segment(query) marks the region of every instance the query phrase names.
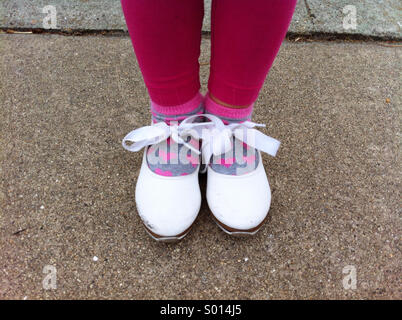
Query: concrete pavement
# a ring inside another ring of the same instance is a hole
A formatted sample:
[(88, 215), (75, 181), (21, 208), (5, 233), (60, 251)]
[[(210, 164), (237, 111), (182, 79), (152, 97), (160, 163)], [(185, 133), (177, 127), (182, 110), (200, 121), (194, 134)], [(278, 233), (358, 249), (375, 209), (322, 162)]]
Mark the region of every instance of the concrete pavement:
[[(353, 0), (299, 0), (295, 12), (289, 31), (296, 34), (305, 35), (317, 33), (372, 36), (390, 39), (401, 39), (402, 13), (402, 8), (399, 0), (367, 0), (363, 1)], [(49, 14), (43, 11), (44, 6), (53, 5), (57, 13), (56, 29), (67, 30), (126, 30), (126, 27), (119, 0), (33, 0), (1, 0), (0, 5), (0, 28), (43, 28), (43, 19)], [(210, 14), (211, 0), (205, 0), (205, 16), (203, 30), (210, 31)], [(356, 22), (355, 28), (350, 28), (349, 23), (355, 18)], [(344, 26), (344, 19), (347, 24)]]
[[(148, 98), (129, 40), (125, 37), (66, 37), (54, 35), (10, 35), (0, 34), (0, 147), (0, 299), (86, 298), (187, 299), (238, 299), (319, 298), (324, 299), (401, 298), (400, 206), (401, 174), (400, 143), (401, 105), (400, 76), (401, 50), (397, 47), (385, 47), (383, 43), (285, 42), (269, 75), (256, 106), (254, 121), (268, 124), (264, 132), (280, 140), (283, 144), (276, 158), (263, 157), (273, 191), (273, 200), (268, 222), (255, 237), (247, 239), (232, 238), (222, 233), (212, 220), (205, 204), (191, 233), (179, 244), (159, 244), (150, 239), (143, 229), (134, 204), (134, 187), (142, 155), (127, 152), (121, 146), (121, 139), (129, 130), (149, 123)], [(43, 289), (44, 269), (55, 267), (58, 288)], [(356, 288), (347, 290), (343, 285), (343, 278), (356, 268)], [(203, 39), (201, 62), (208, 62), (209, 40)], [(201, 73), (204, 90), (207, 82), (208, 64), (202, 64)]]

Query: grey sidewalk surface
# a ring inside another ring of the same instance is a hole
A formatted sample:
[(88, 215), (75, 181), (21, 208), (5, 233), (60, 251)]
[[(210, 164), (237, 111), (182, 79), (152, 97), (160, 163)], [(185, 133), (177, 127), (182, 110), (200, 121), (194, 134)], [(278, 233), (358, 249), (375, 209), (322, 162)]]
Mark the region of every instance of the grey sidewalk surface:
[[(277, 157), (263, 156), (273, 192), (273, 200), (268, 221), (255, 237), (244, 239), (228, 237), (215, 225), (205, 204), (190, 234), (179, 244), (158, 244), (145, 233), (135, 208), (134, 187), (143, 154), (126, 152), (121, 146), (121, 140), (132, 128), (149, 124), (148, 97), (128, 37), (67, 37), (55, 35), (4, 35), (0, 37), (1, 104), (0, 113), (0, 298), (34, 299), (51, 298), (124, 298), (151, 299), (214, 298), (270, 299), (281, 298), (401, 299), (400, 203), (401, 177), (400, 141), (401, 102), (400, 80), (401, 48), (384, 46), (380, 43), (285, 42), (263, 88), (255, 110), (254, 121), (267, 124), (264, 132), (280, 140), (282, 144)], [(45, 266), (55, 266), (57, 273), (57, 289), (44, 290)], [(344, 281), (354, 267), (356, 271), (356, 289), (344, 287)], [(208, 62), (209, 40), (203, 39), (201, 62)], [(202, 64), (201, 73), (204, 90), (207, 82), (208, 64)], [(200, 179), (205, 193), (205, 176)]]
[[(305, 35), (315, 33), (344, 34), (383, 37), (389, 39), (401, 39), (402, 15), (401, 0), (299, 0), (296, 9), (289, 31), (293, 33)], [(5, 0), (1, 0), (0, 5), (0, 28), (43, 28), (43, 18), (49, 14), (43, 12), (43, 8), (48, 5), (54, 6), (57, 12), (57, 21), (56, 28), (64, 30), (126, 30), (126, 27), (119, 0)], [(348, 23), (351, 12), (346, 6), (354, 6), (356, 10), (356, 29), (344, 28), (343, 22), (345, 18)], [(211, 0), (205, 0), (205, 16), (203, 30), (210, 31), (210, 14)]]

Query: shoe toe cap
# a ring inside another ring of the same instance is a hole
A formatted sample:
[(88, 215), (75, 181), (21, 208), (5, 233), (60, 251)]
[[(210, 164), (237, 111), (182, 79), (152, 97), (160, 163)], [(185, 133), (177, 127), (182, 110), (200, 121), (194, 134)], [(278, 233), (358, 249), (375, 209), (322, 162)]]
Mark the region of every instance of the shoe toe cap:
[(193, 177), (189, 176), (181, 177), (165, 177), (159, 176), (153, 173), (147, 173), (142, 170), (138, 179), (136, 189), (136, 202), (138, 212), (143, 222), (148, 229), (157, 235), (163, 237), (173, 237), (181, 234), (189, 228), (195, 220), (200, 207), (201, 199), (198, 181), (198, 175)]
[(269, 210), (271, 199), (271, 194), (269, 184), (264, 170), (261, 172), (257, 172), (243, 176), (228, 176), (216, 173), (209, 169), (208, 179), (207, 196), (208, 204), (212, 213), (216, 219), (227, 227), (238, 230), (249, 230), (258, 226), (263, 222), (267, 215)]

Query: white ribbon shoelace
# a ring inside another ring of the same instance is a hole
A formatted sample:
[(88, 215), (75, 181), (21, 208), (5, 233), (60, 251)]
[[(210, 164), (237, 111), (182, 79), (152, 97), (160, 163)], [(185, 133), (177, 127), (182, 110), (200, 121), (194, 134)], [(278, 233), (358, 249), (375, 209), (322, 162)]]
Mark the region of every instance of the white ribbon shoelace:
[[(183, 144), (198, 155), (202, 153), (203, 164), (205, 164), (204, 171), (205, 171), (213, 156), (219, 156), (231, 150), (233, 137), (245, 143), (251, 147), (264, 152), (272, 156), (275, 156), (280, 145), (279, 141), (260, 132), (254, 127), (265, 127), (265, 125), (247, 121), (240, 123), (233, 123), (225, 125), (220, 118), (210, 114), (203, 114), (201, 115), (195, 115), (185, 118), (179, 125), (175, 124), (169, 126), (164, 122), (160, 122), (150, 126), (146, 126), (133, 130), (124, 137), (122, 144), (126, 150), (134, 152), (138, 151), (144, 147), (157, 144), (171, 137), (172, 140), (179, 144)], [(183, 139), (189, 136), (202, 141), (201, 151), (195, 148)], [(208, 118), (209, 122), (193, 122), (200, 117)]]
[(199, 116), (197, 115), (186, 118), (178, 125), (176, 124), (168, 125), (164, 122), (159, 122), (149, 126), (145, 126), (134, 130), (128, 133), (122, 140), (122, 144), (125, 149), (132, 152), (138, 151), (144, 147), (157, 144), (171, 137), (173, 141), (179, 144), (183, 144), (187, 147), (199, 155), (201, 152), (183, 139), (189, 136), (189, 135), (196, 139), (200, 139), (198, 132), (195, 128), (204, 124), (202, 123), (192, 123)]
[(209, 114), (203, 114), (204, 117), (211, 121), (205, 123), (208, 124), (207, 130), (203, 130), (201, 134), (202, 144), (202, 152), (203, 162), (207, 166), (210, 162), (212, 158), (212, 155), (219, 156), (229, 151), (233, 148), (233, 137), (243, 142), (253, 148), (264, 152), (272, 156), (275, 156), (280, 145), (279, 141), (266, 135), (254, 128), (257, 127), (265, 127), (265, 124), (258, 124), (250, 121), (246, 121), (241, 123), (233, 123), (225, 125), (221, 119), (216, 116)]

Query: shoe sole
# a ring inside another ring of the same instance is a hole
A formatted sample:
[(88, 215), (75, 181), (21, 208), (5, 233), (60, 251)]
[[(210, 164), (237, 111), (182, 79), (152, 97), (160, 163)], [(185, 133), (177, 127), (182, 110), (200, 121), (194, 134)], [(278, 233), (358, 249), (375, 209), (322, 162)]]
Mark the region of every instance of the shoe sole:
[(143, 223), (143, 225), (146, 231), (151, 238), (158, 242), (172, 243), (177, 242), (183, 239), (190, 231), (194, 223), (188, 228), (183, 232), (177, 235), (173, 236), (162, 236), (157, 234), (152, 231)]
[(219, 221), (214, 215), (211, 210), (209, 210), (215, 222), (219, 227), (219, 228), (227, 234), (237, 237), (247, 237), (255, 235), (261, 228), (265, 222), (268, 216), (268, 214), (261, 223), (257, 226), (253, 228), (249, 229), (243, 229), (245, 230), (232, 228)]

